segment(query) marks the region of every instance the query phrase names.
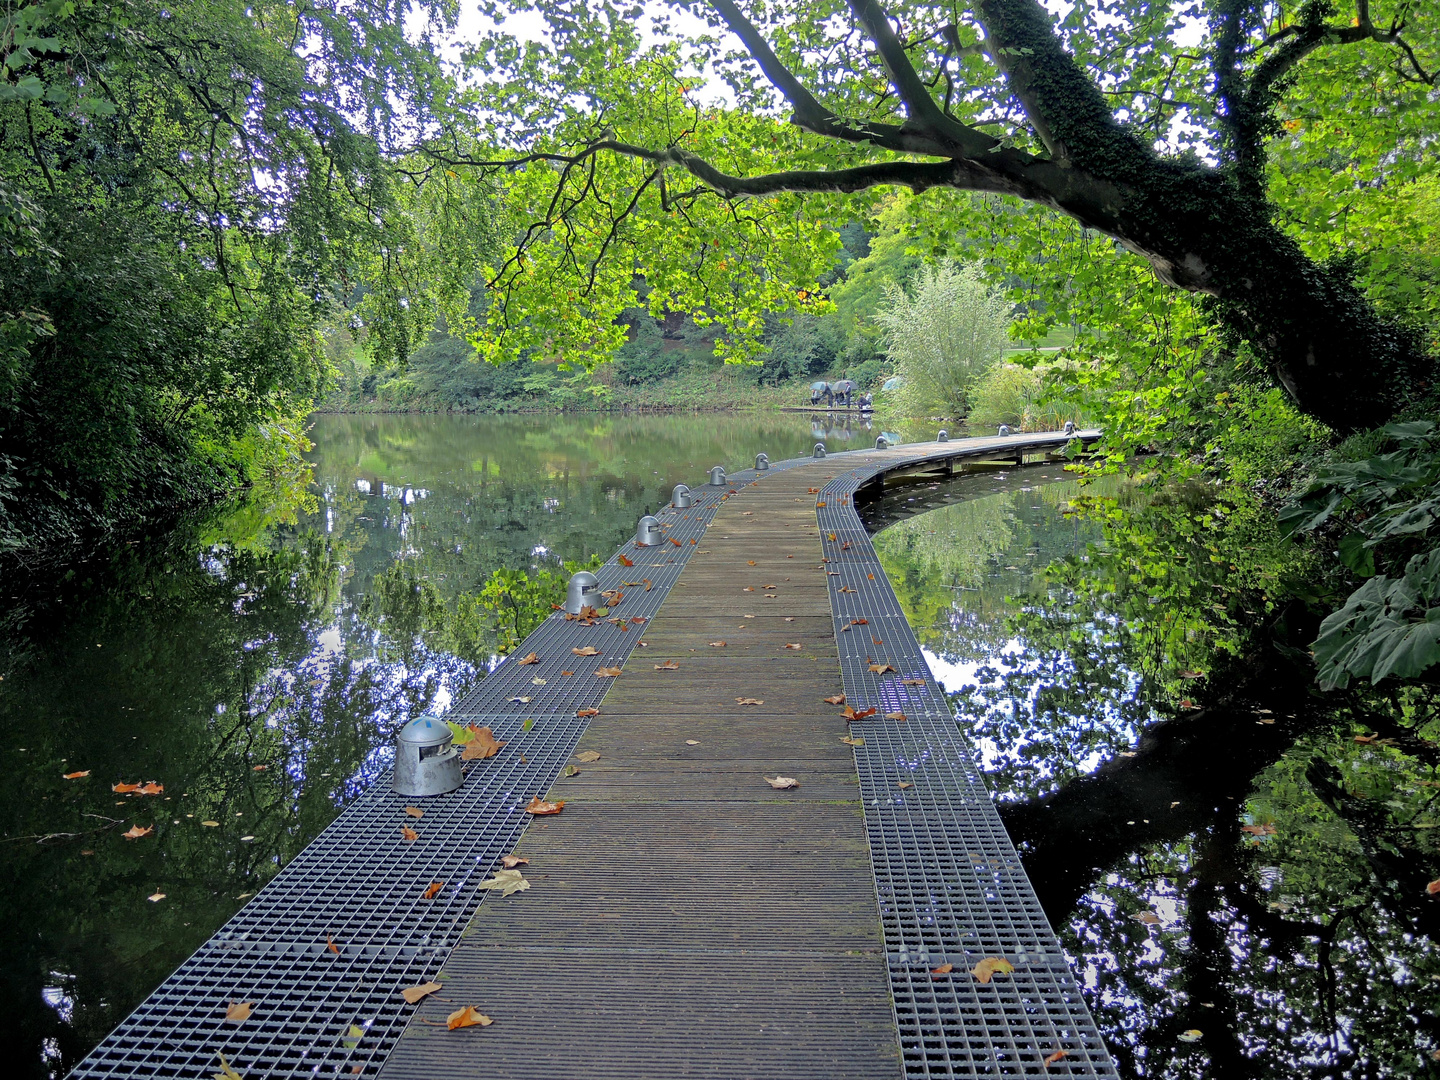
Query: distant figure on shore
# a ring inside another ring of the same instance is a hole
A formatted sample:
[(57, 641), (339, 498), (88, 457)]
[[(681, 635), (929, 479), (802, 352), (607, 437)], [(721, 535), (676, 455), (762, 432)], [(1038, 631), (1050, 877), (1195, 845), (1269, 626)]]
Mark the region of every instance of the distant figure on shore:
[(849, 407), (852, 403), (852, 395), (857, 385), (852, 381), (845, 378), (831, 385), (835, 403), (844, 407)]
[(859, 398), (859, 407), (861, 411), (873, 411), (873, 397), (871, 393), (867, 392)]
[(833, 403), (833, 393), (829, 382), (819, 381), (811, 384), (811, 406), (818, 405), (823, 399), (827, 407)]

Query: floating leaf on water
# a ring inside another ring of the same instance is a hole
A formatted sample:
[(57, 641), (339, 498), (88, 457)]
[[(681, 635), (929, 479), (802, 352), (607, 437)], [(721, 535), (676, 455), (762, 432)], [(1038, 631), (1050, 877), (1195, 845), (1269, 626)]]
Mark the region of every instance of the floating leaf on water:
[(474, 1026), (486, 1027), (491, 1025), (493, 1021), (490, 1017), (481, 1013), (472, 1006), (466, 1006), (448, 1015), (447, 1020), (447, 1028), (452, 1030)]
[(1184, 1043), (1194, 1043), (1199, 1041), (1203, 1036), (1201, 1029), (1188, 1029), (1177, 1036), (1177, 1040)]
[(226, 1010), (224, 1018), (226, 1022), (235, 1023), (242, 1023), (252, 1015), (254, 1002), (239, 1002), (231, 1001)]
[(422, 1000), (429, 995), (443, 988), (442, 983), (432, 981), (402, 989), (401, 994), (406, 1002), (413, 1005)]
[(112, 791), (116, 793), (128, 794), (138, 791), (141, 786), (139, 783), (129, 783), (121, 782), (112, 785)]
[(70, 780), (87, 777), (91, 774), (91, 770), (83, 770), (85, 771), (80, 771), (63, 774), (64, 779)]
[(157, 891), (147, 897), (147, 900), (153, 903), (158, 902), (161, 900), (165, 899), (167, 894)]
[(1146, 925), (1157, 925), (1161, 923), (1161, 918), (1154, 912), (1147, 910), (1131, 916), (1133, 920)]
[(131, 840), (141, 838), (150, 834), (155, 830), (153, 826), (141, 828), (137, 825), (132, 824), (131, 828), (121, 835), (125, 838)]
[(1012, 974), (1015, 969), (1010, 962), (1000, 957), (988, 957), (983, 959), (971, 970), (971, 974), (982, 984), (988, 984), (995, 974)]
[(774, 789), (779, 790), (797, 788), (801, 785), (797, 779), (783, 776), (777, 776), (774, 778), (765, 777), (766, 782)]

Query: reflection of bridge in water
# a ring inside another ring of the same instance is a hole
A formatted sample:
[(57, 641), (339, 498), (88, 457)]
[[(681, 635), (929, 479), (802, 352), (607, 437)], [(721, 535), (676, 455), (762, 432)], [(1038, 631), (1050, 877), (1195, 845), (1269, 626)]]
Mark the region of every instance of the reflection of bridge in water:
[[(504, 748), (470, 764), (458, 790), (425, 799), (395, 795), (382, 783), (354, 803), (84, 1060), (74, 1077), (196, 1077), (218, 1072), (218, 1052), (244, 1077), (520, 1078), (1031, 1076), (1115, 1076), (1114, 1068), (939, 686), (931, 675), (852, 504), (887, 477), (954, 472), (976, 462), (1045, 459), (1071, 440), (1058, 432), (930, 443), (785, 462), (695, 490), (693, 506), (663, 510), (659, 546), (628, 545), (597, 573), (613, 609), (594, 619), (555, 613), (448, 715), (492, 730)], [(518, 850), (528, 888), (504, 899), (489, 893), (503, 856)], [(450, 1031), (446, 1018), (471, 1005), (495, 1023)], [(537, 796), (567, 803), (559, 815), (531, 818), (525, 807)], [(414, 1004), (400, 992), (434, 979), (440, 990)], [(248, 1003), (248, 1019), (226, 1022), (230, 1003)]]

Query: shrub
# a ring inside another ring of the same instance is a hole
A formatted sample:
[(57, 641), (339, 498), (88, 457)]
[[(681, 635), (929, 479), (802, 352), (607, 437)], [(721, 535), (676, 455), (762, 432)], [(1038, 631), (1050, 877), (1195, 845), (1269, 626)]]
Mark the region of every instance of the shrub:
[(887, 292), (887, 305), (875, 317), (884, 330), (887, 355), (905, 381), (897, 394), (897, 404), (914, 414), (961, 417), (968, 411), (970, 389), (983, 374), (999, 361), (1008, 342), (1009, 310), (1005, 299), (982, 280), (975, 268), (944, 264), (924, 269), (916, 276), (911, 293), (892, 285)]

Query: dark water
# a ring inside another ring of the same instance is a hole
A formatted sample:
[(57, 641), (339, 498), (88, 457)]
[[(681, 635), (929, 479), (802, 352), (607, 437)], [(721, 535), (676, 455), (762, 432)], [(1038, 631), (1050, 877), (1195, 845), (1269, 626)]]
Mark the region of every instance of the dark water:
[[(54, 591), (54, 601), (14, 612), (0, 658), (0, 752), (13, 780), (0, 793), (6, 873), (0, 879), (0, 1037), (18, 1076), (59, 1076), (329, 821), (380, 770), (393, 728), (422, 709), (445, 706), (493, 662), (497, 642), (471, 601), (491, 571), (610, 553), (678, 482), (701, 483), (709, 465), (745, 466), (762, 449), (777, 461), (824, 437), (832, 449), (872, 444), (878, 429), (818, 429), (803, 415), (678, 417), (317, 417), (310, 502), (265, 497), (128, 550)], [(1347, 730), (1182, 717), (1165, 712), (1147, 668), (1102, 611), (1076, 623), (1047, 565), (1086, 554), (1099, 529), (1064, 512), (1077, 490), (1058, 470), (1040, 468), (899, 489), (867, 508), (880, 554), (905, 609), (974, 738), (1039, 893), (1091, 992), (1091, 1004), (1127, 1076), (1208, 1077), (1396, 1076), (1429, 1074), (1440, 971), (1428, 939), (1369, 871), (1355, 832), (1313, 794), (1304, 772), (1318, 753), (1345, 770), (1351, 788), (1424, 830), (1440, 779), (1392, 750), (1354, 743)], [(113, 793), (113, 783), (161, 783), (158, 795)], [(132, 825), (155, 830), (133, 841), (122, 836)]]

